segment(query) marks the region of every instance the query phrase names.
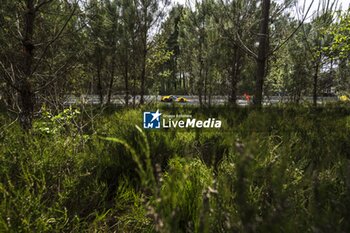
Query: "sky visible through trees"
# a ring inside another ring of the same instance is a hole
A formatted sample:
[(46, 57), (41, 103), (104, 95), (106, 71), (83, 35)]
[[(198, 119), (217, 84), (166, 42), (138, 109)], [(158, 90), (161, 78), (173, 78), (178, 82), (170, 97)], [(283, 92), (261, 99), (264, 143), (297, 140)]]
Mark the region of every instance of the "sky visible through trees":
[[(305, 3), (306, 8), (311, 4), (312, 0), (296, 0), (299, 11), (303, 11), (303, 7)], [(338, 6), (341, 6), (342, 10), (344, 10), (348, 8), (350, 4), (350, 1), (348, 0), (338, 0)], [(318, 6), (323, 0), (314, 0), (310, 11), (310, 15), (317, 10)], [(178, 3), (184, 5), (188, 2), (193, 2), (196, 0), (173, 0), (174, 4)], [(281, 0), (280, 0), (276, 2), (281, 2)], [(295, 6), (293, 10), (295, 11)], [(202, 0), (198, 0), (200, 1)]]
[[(219, 96), (231, 105), (236, 105), (238, 97), (246, 93), (252, 96), (253, 103), (260, 107), (268, 96), (288, 96), (289, 100), (298, 103), (305, 97), (312, 97), (315, 107), (319, 98), (328, 95), (341, 95), (348, 91), (350, 82), (346, 75), (349, 70), (349, 29), (348, 25), (349, 11), (345, 10), (346, 1), (339, 1), (337, 6), (333, 1), (314, 1), (313, 7), (309, 8), (310, 1), (305, 1), (305, 9), (296, 11), (293, 1), (249, 0), (221, 1), (217, 0), (191, 1), (192, 6), (171, 4), (175, 1), (141, 0), (86, 0), (55, 1), (49, 0), (29, 0), (16, 2), (7, 0), (2, 4), (0, 21), (1, 25), (0, 38), (3, 48), (0, 52), (0, 88), (2, 100), (11, 111), (18, 113), (23, 124), (30, 128), (32, 116), (43, 103), (50, 104), (62, 102), (67, 95), (97, 95), (101, 105), (110, 105), (119, 96), (119, 104), (127, 106), (147, 103), (145, 96), (176, 95), (194, 96), (199, 106), (210, 106), (215, 103), (215, 98)], [(337, 11), (342, 3), (344, 11)], [(298, 6), (302, 5), (303, 1), (299, 1)]]

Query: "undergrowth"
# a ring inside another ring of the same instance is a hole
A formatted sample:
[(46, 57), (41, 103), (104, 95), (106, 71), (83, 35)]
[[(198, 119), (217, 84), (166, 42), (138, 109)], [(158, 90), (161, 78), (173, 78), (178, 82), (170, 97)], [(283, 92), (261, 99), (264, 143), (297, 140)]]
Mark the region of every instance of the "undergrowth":
[(142, 130), (142, 109), (120, 109), (91, 118), (77, 109), (71, 108), (59, 113), (52, 113), (47, 109), (42, 109), (42, 116), (34, 122), (31, 132), (24, 132), (4, 114), (0, 114), (0, 162), (0, 232), (350, 232), (350, 109), (345, 106), (313, 109), (292, 107), (255, 109), (245, 108), (217, 108), (205, 109), (170, 106), (161, 108), (161, 112), (191, 114), (198, 118), (214, 117), (223, 121), (222, 129), (174, 129)]

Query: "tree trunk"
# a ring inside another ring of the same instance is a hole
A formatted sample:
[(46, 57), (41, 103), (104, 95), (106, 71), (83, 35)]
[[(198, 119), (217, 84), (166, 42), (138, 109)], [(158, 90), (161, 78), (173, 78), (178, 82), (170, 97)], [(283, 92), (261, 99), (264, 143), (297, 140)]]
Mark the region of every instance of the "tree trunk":
[(146, 51), (144, 51), (143, 54), (142, 64), (141, 79), (141, 85), (140, 100), (140, 104), (144, 104), (145, 85), (146, 71)]
[(97, 74), (98, 81), (97, 85), (97, 89), (99, 96), (101, 106), (102, 104), (103, 106), (103, 90), (102, 86), (101, 73), (102, 66), (100, 62), (101, 61), (98, 61)]
[(236, 106), (237, 97), (237, 87), (238, 79), (240, 71), (240, 63), (241, 59), (240, 57), (239, 48), (236, 46), (234, 46), (232, 67), (231, 68), (231, 89), (229, 101), (232, 106)]
[(142, 62), (141, 81), (141, 87), (140, 100), (140, 104), (144, 104), (145, 87), (146, 71), (146, 67), (147, 49), (147, 42), (148, 24), (148, 6), (144, 6), (143, 12), (144, 16), (143, 20), (144, 20), (142, 35), (142, 47), (143, 45), (142, 52)]
[(199, 68), (199, 72), (198, 89), (198, 94), (200, 107), (204, 106), (203, 105), (203, 67), (202, 50), (202, 44), (200, 44), (199, 60), (200, 67)]
[(128, 73), (129, 75), (128, 65), (129, 67), (128, 59), (126, 58), (124, 66), (124, 77), (125, 93), (125, 106), (128, 106), (129, 102), (129, 82), (128, 82), (129, 77)]
[(208, 84), (208, 106), (211, 107), (212, 103), (212, 89), (213, 85), (212, 83), (213, 79), (211, 79), (213, 78), (209, 79)]
[(32, 126), (32, 121), (35, 103), (34, 94), (31, 87), (30, 78), (32, 74), (32, 67), (34, 55), (33, 53), (34, 47), (33, 40), (34, 23), (36, 14), (33, 0), (27, 0), (26, 3), (27, 10), (25, 14), (24, 31), (24, 36), (22, 41), (24, 56), (23, 77), (19, 77), (18, 84), (19, 93), (20, 115), (19, 120), (21, 127), (25, 130), (29, 130)]
[(317, 105), (317, 100), (318, 96), (317, 95), (318, 79), (319, 66), (319, 62), (317, 62), (315, 67), (315, 71), (313, 79), (313, 106), (316, 107)]
[(235, 74), (231, 74), (231, 89), (229, 103), (231, 104), (229, 105), (236, 106), (237, 99), (236, 95), (237, 97), (237, 82)]
[(114, 68), (115, 64), (115, 59), (114, 57), (112, 62), (111, 69), (111, 76), (109, 82), (108, 90), (107, 99), (106, 101), (107, 105), (110, 105), (111, 99), (112, 91), (114, 80), (115, 66)]
[(260, 26), (259, 35), (259, 39), (258, 56), (256, 60), (257, 65), (256, 72), (256, 84), (254, 96), (254, 105), (259, 107), (262, 105), (263, 95), (263, 90), (264, 80), (266, 73), (266, 65), (268, 57), (268, 34), (269, 16), (270, 6), (271, 0), (263, 0), (262, 7), (261, 21)]
[(203, 74), (202, 69), (202, 63), (200, 66), (199, 78), (198, 93), (200, 107), (204, 106), (203, 105), (202, 95), (203, 83), (202, 78), (203, 80), (202, 76), (203, 76), (202, 72)]
[(30, 82), (26, 79), (20, 81), (19, 86), (19, 102), (21, 110), (20, 109), (19, 121), (21, 126), (23, 130), (28, 130), (32, 127), (32, 123), (34, 108), (35, 101), (34, 98), (34, 94), (31, 87)]
[(133, 87), (132, 91), (133, 101), (133, 107), (137, 106), (136, 105), (136, 75), (133, 75)]
[(204, 104), (207, 104), (207, 96), (208, 94), (207, 91), (208, 93), (207, 88), (207, 81), (208, 71), (208, 67), (205, 68), (204, 83)]
[(185, 73), (181, 72), (179, 73), (182, 74), (183, 86), (184, 93), (188, 94), (187, 93), (187, 89), (186, 80)]

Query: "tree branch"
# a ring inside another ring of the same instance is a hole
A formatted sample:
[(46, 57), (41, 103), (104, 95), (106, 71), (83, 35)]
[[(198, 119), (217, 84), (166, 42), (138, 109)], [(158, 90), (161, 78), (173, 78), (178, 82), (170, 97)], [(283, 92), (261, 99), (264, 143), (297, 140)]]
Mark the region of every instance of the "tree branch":
[(43, 6), (46, 4), (47, 4), (53, 1), (54, 0), (44, 0), (42, 1), (35, 6), (35, 11), (37, 11)]
[[(65, 64), (64, 64), (60, 67), (54, 72), (55, 77), (50, 80), (44, 84), (34, 90), (35, 93), (40, 92), (40, 91), (56, 81), (60, 76), (66, 72), (67, 72), (67, 68), (65, 71), (61, 72), (60, 71), (65, 68), (69, 67), (72, 58), (76, 57), (75, 55), (73, 56), (71, 56), (70, 59), (67, 60)], [(77, 66), (72, 66), (74, 65), (70, 66), (74, 68), (71, 69), (73, 69)]]
[[(2, 68), (5, 73), (5, 74), (6, 75), (2, 76), (6, 83), (7, 83), (13, 88), (18, 91), (19, 91), (19, 88), (15, 85), (11, 79), (11, 75), (7, 70), (4, 64), (0, 61), (0, 64)], [(12, 68), (12, 63), (11, 66)]]
[(63, 26), (56, 36), (50, 41), (48, 43), (44, 49), (44, 50), (41, 55), (36, 65), (31, 74), (32, 75), (37, 69), (46, 53), (50, 45), (52, 45), (60, 36), (63, 32), (66, 27), (73, 16), (76, 10), (77, 6), (75, 6), (73, 10)]
[(255, 59), (259, 58), (258, 57), (258, 55), (248, 48), (241, 39), (239, 35), (238, 34), (237, 32), (236, 35), (236, 36), (238, 40), (239, 44), (239, 45), (236, 43), (240, 48), (244, 50), (247, 54), (251, 56)]
[(280, 44), (271, 52), (268, 54), (270, 55), (276, 52), (277, 51), (287, 43), (295, 34), (299, 29), (302, 25), (303, 26), (309, 12), (313, 4), (314, 0), (312, 0), (307, 10), (307, 11), (302, 20), (294, 31)]

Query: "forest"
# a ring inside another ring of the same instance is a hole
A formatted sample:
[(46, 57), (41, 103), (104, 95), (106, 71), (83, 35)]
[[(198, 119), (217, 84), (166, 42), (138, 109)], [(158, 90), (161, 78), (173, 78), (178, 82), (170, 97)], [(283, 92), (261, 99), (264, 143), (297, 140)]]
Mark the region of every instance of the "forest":
[(246, 233), (295, 232), (325, 233), (332, 232), (350, 232), (350, 74), (350, 2), (343, 0), (81, 0), (0, 0), (0, 232), (242, 232)]

